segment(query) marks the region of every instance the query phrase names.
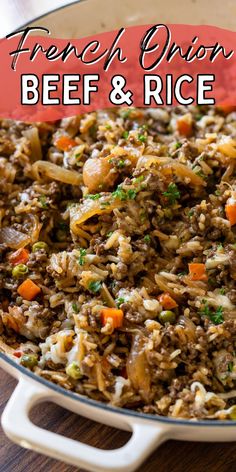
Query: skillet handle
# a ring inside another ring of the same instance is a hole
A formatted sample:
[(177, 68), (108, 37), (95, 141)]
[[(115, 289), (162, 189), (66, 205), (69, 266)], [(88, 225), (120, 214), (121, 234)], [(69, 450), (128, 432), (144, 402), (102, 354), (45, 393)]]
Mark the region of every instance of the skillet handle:
[(130, 416), (124, 416), (123, 423), (126, 422), (125, 428), (132, 431), (132, 435), (129, 441), (121, 448), (112, 450), (102, 450), (65, 437), (41, 428), (33, 424), (29, 418), (29, 414), (32, 407), (38, 403), (48, 400), (54, 400), (53, 396), (49, 390), (28, 381), (23, 377), (19, 382), (6, 406), (1, 419), (3, 430), (9, 438), (21, 446), (38, 452), (78, 467), (84, 468), (93, 472), (131, 472), (135, 470), (155, 448), (168, 438), (166, 436), (167, 431), (163, 430), (159, 424), (155, 423), (151, 425)]

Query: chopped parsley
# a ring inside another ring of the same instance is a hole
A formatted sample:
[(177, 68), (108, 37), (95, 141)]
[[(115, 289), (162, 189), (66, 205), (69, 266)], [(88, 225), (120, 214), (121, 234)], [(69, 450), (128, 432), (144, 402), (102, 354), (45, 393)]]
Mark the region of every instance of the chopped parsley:
[(223, 323), (224, 320), (223, 315), (223, 307), (221, 306), (219, 306), (214, 313), (211, 313), (210, 316), (211, 321), (215, 324), (218, 324)]
[(113, 193), (112, 191), (112, 196), (113, 198), (117, 198), (121, 200), (122, 201), (123, 201), (127, 200), (127, 196), (125, 191), (122, 188), (118, 187), (117, 188)]
[(86, 251), (86, 249), (80, 248), (79, 250), (80, 254), (78, 260), (79, 265), (82, 265), (80, 266), (84, 265), (85, 261)]
[(72, 308), (75, 313), (78, 313), (79, 310), (77, 305), (74, 301), (72, 304)]
[(190, 210), (188, 213), (189, 218), (190, 217), (194, 215), (194, 210)]
[(220, 290), (220, 294), (223, 295), (225, 294), (225, 288), (221, 288)]
[(116, 190), (112, 193), (112, 197), (120, 199), (121, 201), (125, 201), (131, 199), (131, 200), (135, 199), (137, 192), (136, 190), (130, 189), (126, 191), (124, 190), (119, 186), (118, 186)]
[(112, 130), (112, 126), (109, 124), (108, 124), (104, 127), (108, 130)]
[(120, 297), (116, 300), (116, 304), (119, 309), (120, 305), (124, 303), (125, 301), (125, 299), (121, 297)]
[(144, 240), (146, 243), (150, 243), (151, 239), (150, 235), (146, 235), (144, 236)]
[(220, 306), (214, 311), (211, 310), (206, 302), (203, 303), (205, 303), (204, 307), (201, 312), (200, 310), (200, 315), (206, 316), (216, 325), (223, 323), (224, 320), (223, 315), (223, 308), (224, 307)]
[(102, 208), (110, 205), (110, 202), (108, 201), (103, 201), (99, 204), (101, 205), (101, 209), (104, 209)]
[(88, 288), (91, 292), (95, 293), (98, 293), (101, 289), (101, 282), (99, 281), (92, 281), (88, 284)]
[(39, 198), (40, 199), (38, 199), (43, 209), (44, 207), (44, 209), (48, 208), (48, 205), (46, 199), (47, 198), (46, 195), (42, 194)]
[(138, 137), (139, 141), (143, 142), (144, 144), (147, 140), (147, 136), (146, 136), (143, 134), (139, 134)]
[(200, 119), (204, 116), (201, 114), (197, 114), (195, 117), (196, 122), (197, 121), (202, 120)]
[(129, 118), (132, 111), (132, 109), (128, 109), (123, 111), (122, 112), (121, 114), (122, 118), (126, 119)]
[(162, 194), (167, 198), (168, 198), (170, 204), (173, 205), (180, 196), (181, 195), (180, 192), (177, 187), (175, 183), (170, 183), (168, 186), (167, 191), (163, 192)]
[(96, 194), (89, 194), (84, 197), (84, 198), (88, 199), (95, 200), (99, 199), (101, 195), (102, 194), (98, 193)]
[(228, 363), (228, 370), (229, 372), (233, 372), (234, 363), (231, 361)]
[(141, 183), (144, 179), (145, 178), (144, 175), (140, 175), (140, 176), (135, 178), (134, 181), (136, 183)]
[(176, 142), (175, 144), (175, 148), (178, 149), (182, 147), (182, 143), (180, 142)]
[(203, 179), (207, 178), (206, 177), (206, 175), (202, 172), (204, 171), (200, 170), (196, 172), (195, 171), (196, 175), (197, 175)]
[(130, 189), (127, 191), (127, 195), (128, 199), (131, 199), (132, 200), (136, 198), (137, 192), (138, 191)]
[(129, 134), (129, 132), (128, 131), (124, 131), (122, 135), (123, 138), (126, 139), (128, 138)]
[(117, 166), (118, 168), (122, 168), (125, 167), (125, 161), (121, 159), (121, 160), (118, 161)]
[(220, 196), (221, 194), (220, 190), (216, 190), (215, 193), (216, 196)]
[(107, 238), (110, 238), (113, 233), (113, 231), (111, 231), (106, 234)]

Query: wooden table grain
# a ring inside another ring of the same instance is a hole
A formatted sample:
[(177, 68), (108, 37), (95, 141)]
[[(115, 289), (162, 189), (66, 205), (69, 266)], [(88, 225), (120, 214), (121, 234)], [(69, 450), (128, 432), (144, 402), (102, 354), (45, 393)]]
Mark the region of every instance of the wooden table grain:
[[(140, 468), (137, 472), (236, 472), (236, 443), (219, 443), (221, 444), (168, 441), (153, 453)], [(129, 434), (90, 421), (69, 412), (53, 404), (47, 403), (36, 407), (32, 413), (32, 419), (37, 425), (69, 437), (103, 449), (110, 449), (121, 446), (129, 439)], [(84, 470), (50, 459), (42, 455), (21, 448), (8, 440), (1, 429), (0, 434), (0, 472), (85, 472)], [(17, 382), (0, 369), (0, 412), (2, 412), (7, 401)]]

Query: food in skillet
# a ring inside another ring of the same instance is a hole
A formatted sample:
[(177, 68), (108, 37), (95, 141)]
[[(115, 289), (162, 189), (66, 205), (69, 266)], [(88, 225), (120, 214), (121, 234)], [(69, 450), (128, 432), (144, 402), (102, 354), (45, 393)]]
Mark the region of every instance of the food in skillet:
[(66, 388), (94, 399), (143, 412), (181, 418), (236, 419), (236, 182), (235, 178), (236, 156), (236, 112), (232, 109), (179, 107), (156, 109), (121, 109), (100, 111), (52, 123), (31, 124), (1, 120), (0, 139), (0, 187), (1, 309), (1, 349), (18, 362), (41, 376)]

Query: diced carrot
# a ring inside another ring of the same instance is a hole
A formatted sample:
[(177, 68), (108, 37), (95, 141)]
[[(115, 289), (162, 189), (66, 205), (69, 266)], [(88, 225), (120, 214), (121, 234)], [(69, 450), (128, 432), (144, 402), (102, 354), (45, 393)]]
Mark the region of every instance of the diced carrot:
[(174, 308), (176, 308), (178, 305), (174, 299), (166, 292), (166, 293), (161, 294), (158, 298), (162, 306), (167, 310)]
[(190, 114), (186, 114), (177, 120), (176, 124), (177, 128), (177, 130), (181, 136), (189, 137), (192, 135), (193, 131), (193, 123), (192, 118)]
[(55, 142), (55, 146), (62, 151), (68, 151), (77, 144), (75, 140), (70, 138), (67, 136), (60, 136)]
[(109, 320), (112, 324), (114, 329), (122, 326), (124, 314), (122, 310), (121, 309), (111, 308), (103, 308), (101, 312), (101, 320), (104, 327)]
[(229, 221), (231, 226), (235, 225), (236, 223), (236, 199), (234, 204), (233, 202), (233, 199), (232, 198), (232, 203), (227, 203), (225, 207), (225, 211), (227, 218)]
[(24, 354), (22, 353), (24, 352), (20, 351), (17, 350), (13, 352), (13, 355), (18, 358), (19, 358)]
[(24, 248), (20, 248), (9, 256), (9, 262), (14, 265), (23, 264), (24, 264), (28, 261), (29, 257), (29, 252), (28, 250)]
[(198, 281), (203, 280), (201, 281), (207, 280), (206, 268), (205, 264), (201, 263), (190, 263), (189, 265), (188, 263), (189, 270), (189, 274), (191, 278), (191, 280)]
[(22, 298), (29, 301), (33, 300), (41, 291), (41, 290), (31, 279), (27, 279), (18, 287), (17, 291)]
[(221, 111), (226, 115), (227, 115), (232, 112), (235, 111), (236, 111), (236, 105), (231, 105), (224, 103), (220, 103), (222, 104), (219, 104), (217, 108)]

